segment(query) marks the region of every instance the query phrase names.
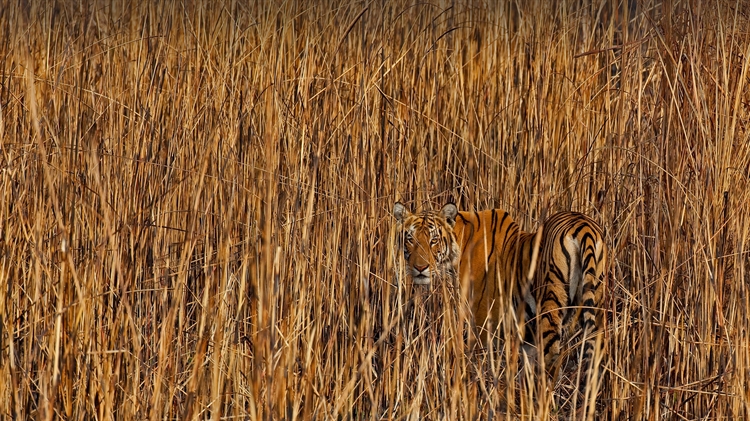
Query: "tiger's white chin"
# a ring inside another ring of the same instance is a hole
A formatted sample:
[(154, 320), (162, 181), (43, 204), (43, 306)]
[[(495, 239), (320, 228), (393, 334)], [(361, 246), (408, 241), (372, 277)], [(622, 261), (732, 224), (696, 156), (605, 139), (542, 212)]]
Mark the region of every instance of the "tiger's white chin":
[(428, 276), (420, 275), (416, 275), (418, 276), (413, 276), (413, 283), (416, 285), (429, 285), (431, 282), (431, 278)]

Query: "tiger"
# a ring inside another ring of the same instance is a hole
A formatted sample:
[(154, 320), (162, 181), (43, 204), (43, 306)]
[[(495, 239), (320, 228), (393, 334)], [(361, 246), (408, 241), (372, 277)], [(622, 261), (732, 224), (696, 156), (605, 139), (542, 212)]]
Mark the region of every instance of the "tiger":
[[(429, 285), (433, 278), (443, 277), (467, 285), (474, 325), (486, 332), (496, 326), (508, 303), (518, 318), (524, 341), (536, 344), (537, 352), (543, 352), (545, 366), (552, 381), (558, 377), (563, 328), (573, 329), (576, 319), (584, 333), (583, 360), (588, 368), (584, 372), (584, 378), (591, 368), (594, 355), (601, 343), (596, 337), (602, 333), (602, 301), (607, 249), (600, 226), (584, 214), (568, 211), (559, 212), (549, 217), (537, 233), (523, 232), (507, 212), (497, 209), (474, 212), (458, 211), (456, 204), (448, 203), (439, 211), (428, 210), (412, 214), (401, 202), (396, 202), (393, 211), (397, 224), (397, 248), (402, 248), (406, 275), (419, 285)], [(501, 302), (501, 285), (510, 294), (512, 303)]]

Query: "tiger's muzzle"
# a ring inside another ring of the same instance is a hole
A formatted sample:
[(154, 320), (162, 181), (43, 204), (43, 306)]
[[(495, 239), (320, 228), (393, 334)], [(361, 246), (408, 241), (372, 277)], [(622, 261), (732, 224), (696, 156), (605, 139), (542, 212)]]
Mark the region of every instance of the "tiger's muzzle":
[(411, 268), (413, 283), (416, 285), (429, 285), (431, 282), (431, 273), (429, 266), (425, 266), (421, 267), (417, 266), (412, 266)]

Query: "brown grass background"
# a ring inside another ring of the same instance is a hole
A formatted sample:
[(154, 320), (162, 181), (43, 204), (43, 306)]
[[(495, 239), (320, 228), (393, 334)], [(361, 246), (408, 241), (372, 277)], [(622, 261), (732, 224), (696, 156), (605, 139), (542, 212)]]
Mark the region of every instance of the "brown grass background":
[(20, 419), (487, 419), (491, 417), (554, 419), (567, 417), (539, 387), (527, 387), (518, 399), (509, 353), (476, 353), (467, 341), (467, 316), (448, 285), (427, 291), (398, 282), (393, 245), (393, 201), (402, 200), (414, 209), (435, 208), (454, 198), (461, 209), (505, 208), (529, 231), (554, 210), (572, 209), (588, 213), (604, 227), (610, 248), (603, 384), (598, 399), (598, 419), (750, 419), (750, 262), (750, 8), (745, 1), (599, 1), (463, 2), (347, 1), (91, 2), (3, 0), (0, 9), (0, 417)]

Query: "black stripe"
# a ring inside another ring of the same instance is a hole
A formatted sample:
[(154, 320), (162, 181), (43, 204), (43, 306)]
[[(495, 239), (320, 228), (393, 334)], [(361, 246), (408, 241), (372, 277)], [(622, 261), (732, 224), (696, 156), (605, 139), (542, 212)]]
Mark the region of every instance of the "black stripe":
[(583, 261), (582, 268), (594, 268), (595, 270), (594, 266), (589, 267), (589, 263), (591, 259), (595, 259), (595, 257), (594, 255), (590, 253), (586, 253), (585, 256), (586, 256)]
[[(552, 291), (547, 291), (544, 296), (542, 302), (542, 306), (544, 307), (544, 304), (550, 301), (554, 302), (556, 304), (556, 308), (558, 309), (562, 307), (562, 305), (559, 300), (559, 296), (558, 298)], [(542, 308), (543, 312), (546, 309)]]
[(583, 329), (592, 328), (596, 325), (594, 321), (592, 320), (586, 320), (582, 319), (581, 318), (580, 323)]
[(591, 232), (587, 232), (583, 234), (580, 240), (582, 242), (580, 243), (584, 245), (588, 242), (586, 241), (590, 241), (592, 244), (595, 243), (594, 237)]
[[(511, 234), (514, 230), (514, 225), (512, 224), (505, 230), (505, 234), (502, 242), (503, 248), (507, 248), (509, 244), (508, 239)], [(505, 221), (509, 216), (510, 215), (506, 212), (505, 211), (500, 221), (500, 227), (504, 226), (505, 222)]]
[(577, 237), (579, 232), (583, 229), (587, 227), (588, 227), (588, 225), (585, 221), (581, 221), (580, 225), (574, 230), (573, 235), (575, 237)]
[(463, 216), (460, 212), (457, 217), (460, 217), (464, 226), (463, 231), (469, 230), (468, 235), (462, 235), (462, 241), (466, 241), (473, 236), (475, 230), (474, 227), (473, 223), (468, 219)]
[(556, 332), (555, 335), (555, 337), (549, 341), (546, 345), (544, 349), (544, 355), (546, 356), (551, 348), (555, 343), (559, 342), (559, 334), (558, 336)]
[(487, 258), (488, 263), (490, 261), (495, 250), (495, 239), (496, 237), (495, 232), (497, 228), (497, 213), (496, 209), (492, 209), (491, 212), (492, 217), (491, 228), (490, 232), (492, 237), (490, 252)]
[[(555, 275), (559, 282), (563, 282), (564, 283), (566, 278), (564, 276), (558, 267), (554, 263), (550, 262), (548, 271)], [(553, 282), (551, 280), (550, 280), (545, 281), (549, 283)]]
[(571, 263), (571, 258), (570, 253), (569, 253), (565, 244), (565, 236), (563, 235), (559, 237), (559, 240), (560, 246), (562, 253), (563, 253), (567, 264), (569, 268)]
[(543, 332), (542, 337), (543, 340), (547, 338), (547, 337), (552, 335), (556, 335), (556, 334), (555, 330), (551, 329), (549, 331)]
[(552, 318), (552, 312), (545, 312), (541, 317), (542, 320), (546, 319), (552, 327), (553, 326), (557, 326), (560, 324), (558, 323), (554, 323), (554, 321)]
[(592, 350), (593, 350), (594, 346), (594, 344), (591, 338), (587, 340), (586, 341), (584, 344), (584, 352), (587, 353)]
[(486, 273), (482, 281), (483, 285), (482, 290), (480, 301), (483, 299), (484, 299), (487, 286), (488, 282), (487, 281), (487, 275)]
[(594, 350), (595, 344), (593, 338), (591, 338), (585, 342), (584, 347), (584, 354), (588, 354), (590, 352)]

